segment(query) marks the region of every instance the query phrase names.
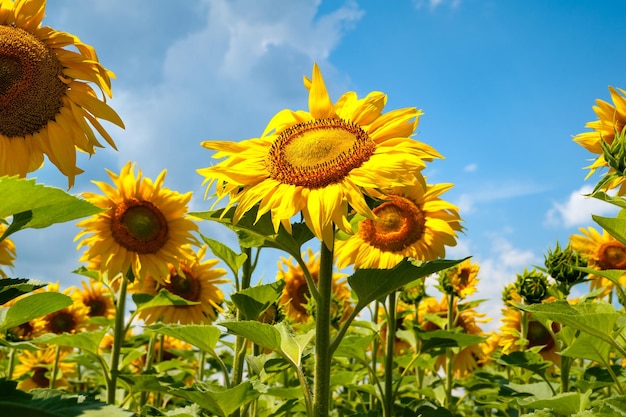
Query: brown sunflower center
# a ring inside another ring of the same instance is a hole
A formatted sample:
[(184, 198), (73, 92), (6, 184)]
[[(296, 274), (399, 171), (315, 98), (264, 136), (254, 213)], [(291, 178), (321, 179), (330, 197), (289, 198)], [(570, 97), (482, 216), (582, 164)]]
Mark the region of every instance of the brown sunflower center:
[(315, 189), (324, 187), (341, 181), (354, 169), (359, 167), (371, 157), (375, 150), (376, 146), (374, 142), (365, 131), (356, 124), (339, 119), (320, 119), (294, 125), (282, 132), (272, 145), (266, 159), (266, 166), (272, 178), (282, 183)]
[(131, 198), (118, 205), (114, 210), (111, 227), (112, 235), (116, 242), (125, 248), (131, 251), (142, 254), (150, 254), (155, 253), (163, 247), (168, 239), (168, 224), (167, 220), (159, 208), (150, 202)]
[(383, 251), (390, 252), (399, 252), (421, 239), (425, 231), (425, 218), (421, 209), (409, 199), (398, 196), (393, 196), (390, 201), (384, 203), (374, 209), (373, 212), (378, 218), (378, 220), (367, 219), (362, 222), (359, 227), (359, 232), (362, 238), (371, 245)]
[(607, 242), (601, 246), (598, 252), (598, 265), (602, 270), (611, 269), (626, 269), (626, 246), (625, 246), (618, 242)]
[(49, 371), (46, 367), (35, 367), (33, 370), (33, 374), (31, 379), (36, 386), (40, 388), (49, 388), (50, 384), (50, 380), (47, 376)]
[(470, 270), (467, 268), (461, 268), (458, 273), (459, 286), (461, 289), (465, 289), (468, 286), (470, 277)]
[(171, 293), (179, 296), (189, 301), (199, 301), (201, 293), (201, 286), (198, 278), (194, 275), (190, 269), (183, 266), (180, 267), (184, 275), (178, 274), (175, 269), (171, 271), (170, 278), (170, 282), (165, 285), (165, 288)]
[(37, 132), (56, 116), (63, 105), (63, 98), (68, 88), (61, 79), (63, 67), (56, 54), (42, 42), (30, 33), (19, 28), (0, 24), (0, 134), (9, 137), (23, 137)]
[(101, 297), (94, 297), (84, 301), (84, 303), (89, 309), (88, 315), (91, 317), (105, 317), (108, 307), (107, 303), (105, 299)]
[(310, 292), (306, 281), (304, 276), (295, 276), (288, 280), (287, 283), (286, 292), (290, 295), (290, 303), (293, 308), (300, 313), (305, 314), (307, 313), (307, 307), (308, 301), (310, 297)]
[(52, 333), (58, 334), (65, 333), (72, 333), (76, 331), (77, 325), (77, 321), (75, 316), (71, 312), (67, 311), (61, 311), (53, 314), (48, 321), (47, 330)]

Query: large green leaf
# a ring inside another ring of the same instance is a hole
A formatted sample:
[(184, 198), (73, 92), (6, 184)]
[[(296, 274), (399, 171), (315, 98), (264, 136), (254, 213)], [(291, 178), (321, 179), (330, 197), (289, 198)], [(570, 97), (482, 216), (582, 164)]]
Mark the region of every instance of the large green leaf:
[(226, 245), (218, 241), (201, 234), (201, 237), (211, 250), (214, 255), (225, 262), (234, 275), (237, 276), (239, 270), (246, 260), (247, 256), (245, 253), (237, 254), (230, 248)]
[(439, 348), (457, 347), (462, 348), (478, 344), (484, 341), (486, 338), (482, 336), (443, 330), (432, 330), (434, 331), (420, 332), (419, 337), (423, 342), (421, 349), (422, 354), (432, 349)]
[(569, 347), (560, 352), (561, 355), (577, 358), (587, 359), (604, 364), (608, 364), (609, 354), (611, 349), (611, 345), (601, 339), (586, 333), (580, 333)]
[(597, 223), (611, 235), (616, 239), (622, 243), (626, 245), (626, 210), (622, 209), (616, 217), (612, 218), (599, 216), (597, 215), (592, 215), (593, 220)]
[(382, 299), (388, 295), (415, 280), (454, 266), (464, 260), (438, 260), (427, 262), (417, 265), (407, 259), (405, 259), (392, 269), (358, 269), (348, 279), (349, 284), (358, 297), (358, 303), (357, 310), (366, 306), (373, 301)]
[(545, 361), (540, 354), (532, 351), (515, 351), (508, 354), (503, 354), (497, 359), (497, 363), (509, 366), (514, 366), (529, 370), (539, 375), (544, 379), (547, 371), (553, 366), (552, 362)]
[(26, 294), (34, 290), (48, 285), (48, 283), (41, 281), (32, 279), (20, 278), (7, 278), (3, 279), (0, 279), (0, 306), (11, 300), (21, 295)]
[(0, 177), (0, 195), (11, 197), (0, 200), (0, 218), (5, 218), (13, 215), (13, 221), (0, 240), (24, 228), (44, 228), (56, 223), (61, 223), (100, 213), (104, 210), (97, 207), (86, 201), (57, 188), (36, 184), (34, 179), (20, 179), (16, 177)]
[(217, 327), (209, 325), (191, 325), (169, 324), (154, 324), (145, 328), (146, 330), (153, 331), (157, 333), (167, 335), (191, 344), (203, 351), (208, 352), (213, 352), (222, 333)]
[[(260, 246), (274, 248), (282, 250), (296, 257), (300, 257), (301, 246), (306, 242), (313, 238), (313, 235), (305, 224), (299, 223), (292, 225), (292, 234), (288, 233), (284, 227), (280, 226), (278, 232), (275, 232), (269, 212), (257, 219), (258, 208), (255, 206), (245, 213), (237, 223), (233, 224), (234, 207), (226, 211), (222, 209), (204, 212), (194, 212), (189, 214), (202, 219), (218, 222), (238, 233), (240, 237), (240, 244), (245, 247), (253, 247)], [(249, 245), (244, 245), (247, 241)]]
[(588, 195), (595, 198), (612, 204), (622, 208), (626, 208), (626, 199), (623, 198), (618, 196), (611, 196), (602, 191), (598, 191)]
[(285, 280), (279, 280), (272, 283), (247, 288), (231, 295), (231, 299), (241, 313), (244, 320), (257, 320), (262, 313), (272, 304), (278, 301), (285, 285)]
[(125, 417), (134, 416), (135, 414), (127, 410), (103, 403), (82, 395), (69, 395), (55, 390), (39, 390), (26, 393), (16, 388), (17, 382), (0, 380), (0, 416), (40, 417)]
[(559, 415), (572, 415), (585, 410), (590, 404), (589, 396), (591, 395), (591, 392), (582, 393), (574, 392), (568, 392), (555, 395), (551, 398), (547, 399), (535, 399), (531, 397), (517, 400), (520, 405), (527, 408), (542, 409), (549, 409)]
[(56, 311), (69, 306), (72, 304), (72, 299), (68, 296), (64, 294), (55, 292), (45, 292), (32, 294), (16, 301), (12, 306), (7, 309), (0, 309), (0, 333), (20, 325), (34, 319)]
[(133, 388), (137, 391), (148, 391), (159, 392), (180, 397), (198, 405), (212, 413), (222, 417), (226, 417), (231, 415), (240, 407), (253, 400), (261, 394), (254, 389), (251, 383), (246, 381), (230, 389), (204, 383), (197, 383), (190, 387), (178, 387), (174, 386), (170, 383), (160, 381), (157, 377), (150, 375), (143, 375), (130, 378)]
[(71, 347), (80, 349), (95, 355), (99, 355), (99, 347), (104, 335), (108, 331), (105, 328), (104, 330), (71, 334), (45, 334), (31, 341), (34, 343), (57, 345), (67, 347)]
[(171, 293), (164, 288), (163, 288), (155, 295), (144, 293), (136, 293), (132, 295), (133, 300), (137, 306), (137, 311), (141, 311), (145, 309), (164, 306), (182, 306), (199, 304), (199, 302), (186, 300), (186, 299)]

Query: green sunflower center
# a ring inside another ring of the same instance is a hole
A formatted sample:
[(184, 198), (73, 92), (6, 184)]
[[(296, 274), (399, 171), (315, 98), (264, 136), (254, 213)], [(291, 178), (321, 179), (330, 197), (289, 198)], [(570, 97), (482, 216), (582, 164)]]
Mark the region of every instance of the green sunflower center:
[(189, 301), (199, 301), (201, 293), (201, 286), (197, 277), (188, 268), (182, 267), (181, 268), (184, 275), (179, 274), (174, 270), (172, 271), (170, 277), (170, 282), (165, 285), (165, 287), (168, 291)]
[(609, 242), (604, 244), (603, 244), (598, 252), (598, 265), (602, 270), (611, 269), (626, 269), (626, 247), (618, 242)]
[(354, 169), (359, 167), (371, 157), (375, 150), (376, 146), (374, 142), (365, 131), (356, 124), (339, 119), (320, 119), (294, 125), (283, 131), (273, 143), (266, 159), (266, 166), (272, 178), (282, 183), (315, 189), (324, 187), (341, 181)]
[[(544, 346), (544, 348), (540, 351), (546, 351), (553, 347), (555, 343), (552, 336), (548, 330), (544, 325), (539, 322), (535, 320), (530, 320), (528, 324), (527, 337), (529, 343), (529, 347)], [(560, 329), (560, 325), (557, 323), (552, 323), (552, 332), (557, 333)]]
[(118, 244), (131, 251), (141, 254), (152, 254), (157, 252), (164, 246), (168, 239), (168, 225), (167, 220), (161, 211), (152, 202), (130, 198), (117, 206), (114, 210), (111, 227), (112, 235), (115, 240)]
[(406, 198), (398, 196), (393, 196), (391, 200), (384, 203), (374, 209), (373, 212), (378, 218), (378, 220), (367, 219), (362, 222), (359, 227), (359, 233), (363, 239), (371, 245), (385, 252), (399, 252), (418, 241), (423, 237), (425, 230), (425, 218), (421, 209), (413, 202)]
[(63, 67), (56, 54), (41, 41), (30, 33), (19, 28), (4, 25), (0, 25), (0, 134), (9, 137), (23, 137), (37, 132), (58, 114), (62, 106), (67, 87), (61, 79)]

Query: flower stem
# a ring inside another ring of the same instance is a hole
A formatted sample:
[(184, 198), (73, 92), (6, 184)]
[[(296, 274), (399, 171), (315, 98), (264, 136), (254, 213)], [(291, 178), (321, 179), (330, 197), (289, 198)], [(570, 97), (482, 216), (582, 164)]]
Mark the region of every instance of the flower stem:
[[(452, 407), (452, 392), (454, 379), (453, 374), (454, 354), (451, 348), (447, 348), (446, 353), (446, 406), (450, 411)], [(455, 323), (454, 310), (454, 294), (448, 294), (447, 326), (447, 330), (451, 332), (454, 328)]]
[(386, 417), (391, 417), (393, 414), (394, 394), (393, 385), (394, 355), (396, 326), (396, 293), (392, 292), (388, 297), (387, 326), (386, 354), (385, 359), (385, 379), (384, 402), (384, 411), (383, 415)]
[[(238, 335), (235, 340), (235, 346), (232, 376), (230, 386), (237, 386), (243, 381), (243, 369), (245, 361), (247, 339)], [(250, 287), (253, 266), (251, 258), (252, 252), (250, 248), (243, 248), (243, 252), (247, 255), (246, 259), (242, 266), (241, 290), (243, 290)], [(237, 417), (241, 415), (241, 410), (238, 408), (232, 416)], [(242, 320), (242, 313), (238, 310), (236, 314), (237, 320)]]
[(315, 364), (314, 387), (314, 417), (327, 417), (329, 414), (330, 402), (330, 380), (331, 364), (330, 341), (330, 316), (332, 285), (333, 259), (333, 251), (334, 247), (329, 248), (322, 242), (321, 246), (320, 267), (317, 287), (319, 294), (316, 306)]
[(60, 345), (56, 345), (55, 350), (55, 355), (49, 386), (50, 390), (55, 388), (56, 378), (58, 373), (59, 363), (60, 353), (61, 349)]
[(117, 382), (117, 378), (119, 371), (121, 345), (124, 339), (124, 332), (125, 328), (124, 324), (127, 289), (128, 280), (124, 277), (121, 281), (117, 302), (114, 327), (114, 337), (111, 355), (110, 370), (111, 375), (108, 381), (107, 392), (107, 404), (115, 404)]

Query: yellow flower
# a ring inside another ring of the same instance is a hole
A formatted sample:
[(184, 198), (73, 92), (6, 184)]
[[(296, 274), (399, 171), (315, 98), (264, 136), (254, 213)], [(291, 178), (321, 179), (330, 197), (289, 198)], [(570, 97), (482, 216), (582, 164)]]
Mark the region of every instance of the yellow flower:
[[(285, 286), (279, 303), (284, 307), (286, 316), (295, 323), (304, 323), (308, 321), (311, 315), (313, 305), (308, 305), (314, 301), (310, 297), (310, 293), (303, 270), (292, 257), (288, 259), (281, 257), (278, 266), (279, 270), (277, 278), (285, 281)], [(353, 310), (351, 298), (351, 292), (346, 281), (344, 280), (345, 274), (333, 273), (332, 279), (331, 320), (335, 324), (347, 319)], [(318, 255), (309, 248), (307, 253), (302, 255), (304, 262), (314, 282), (318, 281), (320, 264)]]
[(214, 166), (198, 170), (209, 187), (215, 183), (218, 197), (230, 196), (228, 207), (237, 203), (234, 218), (235, 223), (245, 213), (258, 204), (258, 217), (269, 212), (276, 231), (281, 224), (291, 232), (291, 218), (300, 212), (312, 232), (330, 248), (333, 238), (334, 225), (349, 233), (351, 229), (346, 217), (350, 207), (366, 217), (373, 217), (363, 195), (377, 196), (378, 189), (412, 183), (414, 175), (426, 166), (424, 161), (441, 157), (433, 148), (410, 138), (417, 126), (421, 111), (414, 108), (404, 108), (382, 114), (387, 98), (382, 92), (372, 92), (362, 99), (358, 99), (355, 92), (347, 92), (333, 105), (318, 66), (314, 64), (312, 79), (305, 79), (305, 85), (309, 90), (309, 112), (284, 110), (273, 116), (262, 137), (239, 142), (207, 141), (201, 144), (206, 148), (218, 151), (213, 157), (226, 159)]
[(394, 268), (405, 256), (422, 261), (434, 260), (445, 256), (445, 246), (456, 246), (456, 234), (463, 229), (461, 225), (457, 207), (439, 198), (442, 193), (451, 188), (452, 184), (424, 185), (418, 177), (409, 186), (397, 187), (387, 190), (388, 199), (372, 211), (379, 220), (365, 219), (358, 224), (358, 232), (346, 240), (337, 240), (335, 250), (339, 269), (352, 264), (356, 268)]
[(108, 319), (115, 317), (115, 303), (113, 295), (110, 290), (105, 287), (101, 282), (90, 280), (88, 284), (84, 281), (81, 282), (83, 290), (77, 289), (70, 294), (74, 301), (84, 305), (88, 308), (87, 317), (102, 317)]
[[(111, 97), (110, 79), (115, 75), (101, 65), (93, 47), (83, 43), (76, 36), (40, 25), (45, 14), (46, 0), (0, 0), (0, 175), (17, 175), (21, 177), (41, 167), (45, 155), (68, 179), (69, 187), (73, 185), (75, 176), (83, 171), (76, 166), (76, 149), (91, 154), (95, 152), (94, 148), (103, 146), (96, 137), (93, 128), (115, 149), (115, 144), (98, 119), (103, 119), (124, 128), (123, 122), (111, 107), (106, 104), (104, 95)], [(94, 90), (88, 83), (94, 83), (100, 90), (104, 98), (99, 98)], [(75, 50), (63, 49), (71, 45)]]
[[(71, 305), (62, 309), (48, 314), (36, 320), (35, 329), (35, 333), (39, 334), (52, 333), (58, 334), (65, 333), (69, 333), (73, 334), (78, 333), (86, 329), (88, 322), (89, 307), (75, 300)], [(59, 292), (59, 284), (48, 284), (47, 291), (52, 292)], [(70, 295), (77, 289), (74, 287), (69, 287), (63, 291), (63, 294)]]
[[(626, 91), (609, 87), (610, 94), (613, 102), (612, 104), (600, 99), (596, 100), (597, 105), (592, 107), (599, 119), (588, 123), (584, 126), (594, 131), (581, 133), (574, 137), (574, 141), (584, 147), (591, 152), (599, 155), (593, 163), (588, 167), (590, 170), (587, 178), (593, 174), (598, 168), (608, 167), (608, 164), (604, 157), (602, 148), (600, 144), (602, 140), (606, 141), (608, 144), (612, 144), (616, 134), (620, 134), (626, 126)], [(620, 187), (620, 195), (624, 184), (624, 179), (620, 177), (608, 184), (607, 189)]]
[[(618, 241), (606, 231), (602, 229), (602, 235), (594, 227), (589, 227), (588, 229), (580, 228), (582, 235), (574, 235), (570, 236), (570, 244), (572, 249), (580, 252), (581, 256), (587, 258), (588, 267), (597, 270), (605, 270), (609, 269), (626, 270), (626, 246)], [(605, 288), (604, 295), (608, 294), (614, 287), (614, 283), (607, 279), (590, 273), (590, 289), (593, 290), (600, 288)], [(626, 286), (626, 273), (620, 277), (620, 283)]]
[(187, 250), (191, 252), (191, 260), (183, 259), (178, 269), (170, 264), (169, 269), (170, 273), (163, 283), (158, 282), (148, 275), (144, 281), (132, 292), (143, 292), (154, 295), (162, 288), (167, 289), (170, 293), (199, 304), (162, 306), (142, 310), (137, 314), (147, 325), (160, 321), (164, 323), (199, 324), (209, 324), (215, 321), (222, 310), (224, 295), (218, 285), (228, 283), (227, 279), (222, 277), (227, 273), (223, 268), (214, 268), (219, 261), (214, 259), (203, 261), (207, 247), (203, 246), (195, 254), (188, 245)]
[[(42, 388), (46, 389), (50, 387), (50, 379), (56, 354), (56, 350), (53, 346), (46, 349), (33, 351), (24, 351), (17, 357), (20, 363), (15, 366), (13, 377), (17, 379), (27, 374), (27, 377), (21, 380), (18, 384), (18, 388), (27, 391), (37, 388)], [(59, 354), (58, 366), (56, 378), (54, 387), (58, 389), (68, 387), (70, 383), (63, 377), (73, 374), (74, 368), (74, 364), (63, 361), (71, 353), (67, 350), (61, 350)]]
[[(453, 372), (458, 377), (465, 377), (482, 364), (485, 360), (485, 342), (463, 347), (454, 357), (453, 362)], [(476, 312), (473, 308), (466, 305), (457, 304), (455, 300), (453, 308), (454, 326), (462, 332), (466, 334), (480, 336), (488, 336), (482, 330), (478, 324), (490, 321), (490, 318), (484, 318), (485, 314)], [(419, 313), (422, 329), (426, 331), (440, 330), (440, 326), (433, 321), (429, 321), (426, 315), (438, 316), (440, 318), (447, 319), (448, 315), (448, 303), (447, 296), (443, 296), (439, 303), (434, 297), (427, 298), (419, 306)], [(436, 367), (440, 368), (444, 366), (446, 359), (446, 355), (439, 355), (436, 362)]]
[(449, 287), (453, 294), (461, 299), (463, 299), (475, 293), (477, 289), (477, 285), (479, 281), (477, 277), (480, 268), (477, 263), (472, 263), (471, 259), (467, 259), (453, 267), (441, 272), (442, 280), (445, 282), (444, 287)]
[[(526, 338), (528, 342), (526, 348), (530, 348), (542, 346), (539, 352), (545, 361), (550, 361), (557, 365), (560, 365), (560, 356), (557, 352), (557, 346), (549, 331), (538, 321), (532, 319), (529, 315), (527, 333)], [(502, 309), (503, 316), (501, 320), (502, 324), (500, 328), (500, 338), (498, 342), (501, 348), (503, 353), (507, 354), (511, 352), (520, 350), (520, 343), (521, 321), (522, 315), (520, 311), (510, 306)], [(552, 324), (552, 332), (557, 333), (560, 329), (560, 325), (554, 321)]]
[(191, 233), (199, 229), (194, 222), (186, 216), (187, 206), (192, 196), (191, 192), (182, 195), (163, 186), (166, 170), (162, 171), (155, 181), (142, 177), (141, 169), (135, 176), (135, 165), (129, 162), (122, 169), (119, 175), (107, 170), (115, 186), (102, 182), (94, 182), (105, 194), (83, 193), (84, 199), (106, 210), (76, 224), (83, 229), (74, 240), (84, 237), (77, 247), (88, 246), (80, 260), (96, 265), (99, 257), (100, 271), (112, 277), (132, 271), (136, 279), (141, 280), (148, 274), (161, 283), (171, 274), (167, 263), (178, 266), (179, 260), (189, 257), (188, 252), (181, 247), (186, 244), (194, 244), (196, 240)]
[[(16, 251), (14, 242), (10, 238), (6, 238), (0, 242), (0, 265), (3, 266), (13, 267), (13, 264), (16, 258)], [(0, 222), (0, 237), (6, 230), (6, 226)], [(7, 277), (7, 274), (0, 268), (0, 277), (5, 278)]]

